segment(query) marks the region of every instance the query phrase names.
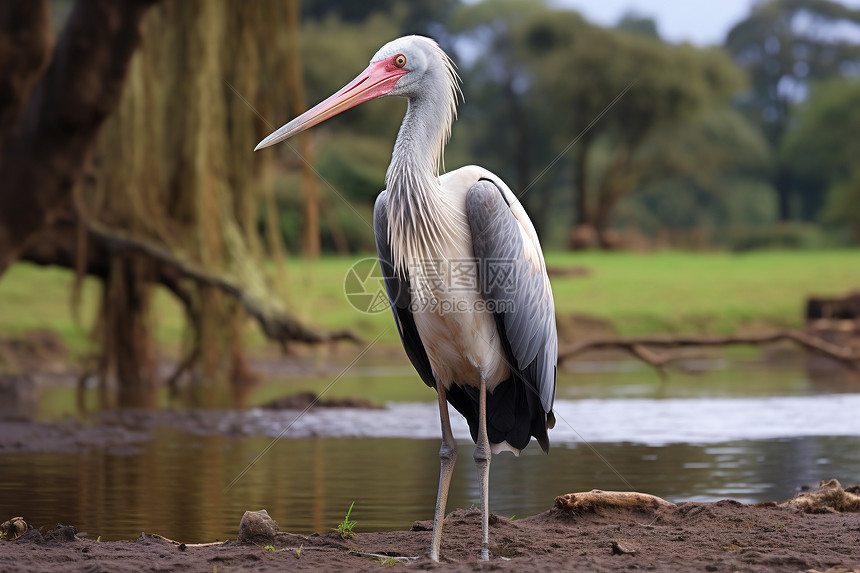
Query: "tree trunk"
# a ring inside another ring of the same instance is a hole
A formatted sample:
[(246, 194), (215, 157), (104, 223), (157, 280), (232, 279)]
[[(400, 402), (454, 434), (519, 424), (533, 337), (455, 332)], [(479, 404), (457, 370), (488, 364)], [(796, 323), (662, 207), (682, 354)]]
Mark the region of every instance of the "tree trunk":
[(121, 407), (150, 408), (156, 406), (158, 385), (156, 377), (157, 368), (148, 327), (150, 301), (153, 288), (151, 280), (155, 274), (155, 264), (153, 260), (138, 254), (131, 256), (118, 254), (111, 257), (108, 279), (103, 284), (101, 319), (102, 349), (109, 361), (103, 361), (100, 374), (101, 384), (105, 386), (111, 370), (115, 371), (117, 382), (117, 405)]
[(594, 219), (594, 228), (598, 243), (601, 249), (608, 250), (615, 248), (616, 244), (610, 236), (610, 232), (609, 227), (611, 223), (612, 213), (621, 195), (618, 191), (614, 182), (610, 182), (603, 186), (603, 191), (600, 195), (596, 212)]
[[(311, 167), (314, 161), (309, 132), (304, 132), (298, 135), (298, 152), (302, 159), (303, 224), (302, 233), (302, 249), (305, 256), (317, 259), (321, 251), (319, 224), (319, 203), (315, 175)], [(298, 40), (299, 34), (299, 0), (287, 0), (287, 26), (289, 89), (288, 99), (292, 116), (297, 116), (307, 110)]]
[(784, 222), (792, 220), (792, 215), (791, 200), (792, 196), (789, 184), (789, 177), (785, 169), (780, 167), (778, 168), (774, 178), (774, 185), (777, 191), (778, 207), (778, 212), (779, 220)]
[(54, 209), (70, 196), (87, 171), (100, 127), (118, 105), (130, 60), (142, 37), (142, 19), (152, 0), (79, 0), (74, 6), (66, 26), (54, 50), (50, 64), (15, 121), (11, 115), (21, 104), (42, 65), (47, 38), (44, 2), (3, 2), (0, 11), (0, 28), (14, 29), (25, 35), (31, 25), (34, 38), (27, 49), (25, 43), (15, 48), (21, 52), (17, 71), (0, 82), (16, 87), (2, 96), (4, 129), (0, 137), (0, 237), (0, 276), (4, 273), (32, 237), (50, 223)]
[(599, 245), (603, 249), (611, 249), (616, 246), (615, 242), (610, 238), (609, 227), (611, 223), (613, 212), (619, 200), (632, 189), (633, 185), (630, 167), (631, 149), (624, 145), (618, 145), (613, 153), (599, 189), (596, 210), (594, 214), (593, 223)]
[(0, 45), (0, 129), (5, 129), (16, 120), (36, 83), (47, 65), (52, 45), (48, 4), (47, 0), (6, 0), (0, 4), (0, 36), (7, 40)]
[(575, 159), (574, 168), (574, 179), (575, 183), (574, 190), (574, 204), (576, 208), (575, 221), (576, 226), (591, 224), (588, 208), (588, 158), (590, 146), (590, 137), (587, 131), (581, 138)]
[[(529, 121), (523, 105), (513, 87), (513, 78), (509, 77), (504, 86), (504, 92), (507, 100), (511, 123), (513, 127), (514, 142), (511, 151), (511, 163), (514, 167), (515, 173), (515, 194), (520, 197), (528, 190), (533, 183), (531, 176), (531, 161), (529, 129)], [(547, 200), (535, 197), (533, 192), (528, 203), (534, 208), (530, 209), (533, 223), (539, 236), (543, 236), (547, 218)]]
[(528, 119), (516, 93), (512, 87), (513, 79), (509, 78), (505, 85), (505, 94), (510, 112), (511, 125), (513, 125), (515, 138), (512, 161), (516, 171), (516, 176), (517, 194), (524, 192), (531, 185), (530, 168), (530, 148)]

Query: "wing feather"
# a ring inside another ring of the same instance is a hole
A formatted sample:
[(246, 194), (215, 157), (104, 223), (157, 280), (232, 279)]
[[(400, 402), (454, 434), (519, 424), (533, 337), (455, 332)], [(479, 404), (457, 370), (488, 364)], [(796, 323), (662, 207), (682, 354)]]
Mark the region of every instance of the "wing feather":
[(482, 262), (479, 271), (485, 299), (494, 305), (498, 330), (510, 352), (515, 368), (524, 382), (537, 392), (544, 412), (550, 415), (554, 401), (558, 345), (553, 300), (539, 245), (530, 239), (519, 219), (526, 216), (524, 211), (516, 216), (502, 189), (489, 179), (482, 179), (469, 189), (466, 201), (467, 218), (470, 226), (475, 257)]

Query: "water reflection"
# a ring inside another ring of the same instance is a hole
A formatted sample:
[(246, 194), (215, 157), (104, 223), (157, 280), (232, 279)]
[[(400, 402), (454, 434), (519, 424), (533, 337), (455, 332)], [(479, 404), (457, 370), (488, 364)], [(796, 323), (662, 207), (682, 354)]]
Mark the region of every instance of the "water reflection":
[[(133, 539), (142, 531), (156, 532), (189, 543), (234, 538), (243, 510), (266, 508), (284, 530), (299, 532), (326, 531), (336, 526), (353, 500), (359, 531), (408, 528), (414, 520), (431, 518), (438, 479), (438, 440), (325, 438), (279, 441), (230, 488), (226, 488), (272, 441), (262, 438), (195, 437), (162, 430), (155, 441), (144, 445), (139, 453), (91, 451), (83, 455), (35, 454), (4, 456), (4, 478), (0, 483), (0, 516), (22, 515), (37, 527), (69, 522), (102, 539)], [(624, 443), (594, 445), (634, 490), (652, 493), (674, 501), (732, 498), (744, 501), (781, 500), (792, 496), (797, 485), (835, 477), (846, 483), (860, 482), (860, 438), (805, 437), (796, 439), (654, 446)], [(527, 449), (518, 460), (509, 455), (494, 457), (491, 475), (491, 509), (500, 515), (532, 515), (550, 507), (555, 495), (594, 488), (627, 490), (628, 486), (584, 444), (555, 447), (547, 457), (535, 448)], [(474, 465), (465, 454), (456, 468), (448, 507), (468, 507), (479, 502)], [(471, 444), (462, 442), (462, 452), (471, 452)]]
[[(414, 520), (432, 517), (438, 478), (439, 426), (433, 391), (422, 384), (412, 371), (373, 366), (344, 377), (325, 394), (330, 398), (361, 396), (381, 405), (392, 399), (395, 405), (384, 411), (317, 410), (310, 412), (287, 438), (275, 439), (295, 416), (295, 412), (197, 412), (189, 415), (218, 419), (200, 436), (166, 428), (158, 430), (153, 441), (113, 450), (92, 448), (81, 454), (4, 454), (0, 496), (0, 520), (20, 514), (37, 527), (68, 523), (104, 539), (134, 539), (142, 531), (155, 532), (190, 543), (235, 537), (241, 515), (247, 509), (266, 508), (285, 530), (299, 532), (328, 531), (341, 520), (353, 499), (359, 531), (408, 528)], [(703, 367), (695, 373), (673, 373), (665, 384), (655, 373), (635, 363), (560, 375), (558, 390), (559, 423), (551, 435), (554, 446), (548, 457), (532, 446), (518, 459), (505, 455), (494, 457), (491, 474), (491, 510), (501, 515), (532, 515), (548, 508), (557, 494), (593, 489), (635, 489), (676, 501), (733, 498), (748, 502), (787, 499), (802, 484), (834, 477), (846, 483), (860, 483), (860, 393), (849, 378), (813, 379), (801, 370), (752, 369), (710, 370)], [(461, 454), (451, 487), (449, 508), (468, 507), (479, 501), (470, 441), (461, 441)], [(253, 405), (300, 391), (320, 391), (332, 380), (329, 376), (277, 380), (254, 387), (250, 395), (238, 397)], [(41, 395), (39, 417), (54, 418), (75, 413), (74, 388), (60, 388)], [(468, 434), (462, 418), (454, 415), (455, 430), (465, 439)], [(236, 429), (261, 437), (228, 438)], [(158, 405), (177, 404), (161, 394)], [(611, 467), (582, 441), (587, 439)], [(210, 399), (222, 404), (222, 396), (213, 394)]]
[[(801, 367), (776, 368), (756, 362), (728, 362), (724, 360), (688, 361), (681, 364), (682, 369), (672, 369), (667, 380), (662, 380), (655, 370), (634, 361), (572, 362), (559, 372), (557, 394), (558, 400), (615, 399), (728, 398), (779, 396), (805, 396), (821, 394), (855, 393), (860, 391), (860, 376), (843, 368), (831, 370), (805, 370)], [(324, 393), (324, 398), (345, 398), (360, 397), (380, 405), (390, 402), (435, 402), (435, 392), (422, 383), (410, 366), (357, 365), (344, 375), (340, 364), (323, 365), (318, 374), (285, 377), (276, 370), (269, 376), (264, 368), (260, 373), (264, 381), (226, 389), (221, 385), (203, 383), (173, 392), (166, 388), (152, 389), (153, 394), (127, 400), (127, 406), (188, 408), (192, 407), (237, 408), (259, 405), (283, 396), (304, 392)], [(104, 403), (93, 383), (78, 398), (73, 387), (50, 387), (42, 394), (36, 414), (43, 419), (75, 414)], [(77, 408), (77, 398), (85, 407)], [(336, 376), (337, 383), (328, 387)]]

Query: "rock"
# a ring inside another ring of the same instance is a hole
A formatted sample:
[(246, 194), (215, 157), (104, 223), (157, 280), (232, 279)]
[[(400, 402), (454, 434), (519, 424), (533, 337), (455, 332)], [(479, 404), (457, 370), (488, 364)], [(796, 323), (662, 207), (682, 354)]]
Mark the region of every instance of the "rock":
[(44, 536), (44, 540), (49, 541), (72, 542), (78, 540), (77, 534), (79, 530), (73, 526), (66, 526), (59, 524), (56, 527), (49, 531)]
[(635, 542), (628, 540), (611, 540), (611, 548), (612, 554), (621, 555), (627, 554), (628, 555), (635, 555), (637, 551), (637, 546)]
[(433, 527), (433, 523), (432, 520), (420, 520), (416, 521), (412, 524), (411, 531), (432, 531)]
[(28, 530), (29, 526), (22, 517), (12, 517), (14, 518), (0, 524), (0, 539), (4, 539), (11, 540), (16, 539), (22, 535)]
[(309, 408), (348, 408), (371, 409), (380, 409), (367, 400), (362, 398), (340, 398), (324, 399), (312, 392), (304, 392), (279, 398), (262, 405), (261, 408), (265, 409), (284, 410), (303, 410)]
[(257, 511), (246, 511), (240, 521), (238, 539), (241, 542), (250, 541), (262, 537), (269, 539), (273, 539), (278, 532), (278, 524), (269, 515), (265, 509)]

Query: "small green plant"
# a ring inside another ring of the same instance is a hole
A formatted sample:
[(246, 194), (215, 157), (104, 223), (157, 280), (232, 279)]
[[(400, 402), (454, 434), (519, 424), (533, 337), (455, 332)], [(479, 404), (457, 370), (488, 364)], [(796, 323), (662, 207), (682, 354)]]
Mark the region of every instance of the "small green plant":
[(266, 551), (275, 551), (275, 549), (273, 545), (267, 545), (262, 548)]
[(353, 501), (343, 521), (338, 525), (336, 530), (342, 538), (347, 539), (354, 537), (355, 533), (352, 531), (358, 521), (355, 520), (350, 520), (350, 515), (356, 501)]
[(100, 542), (101, 535), (100, 537), (100, 535), (98, 536), (96, 541), (99, 542)]
[(516, 516), (516, 514), (512, 515), (509, 519), (511, 521), (515, 520)]
[(297, 549), (294, 551), (296, 558), (299, 559), (301, 558), (301, 553), (303, 548), (303, 544), (299, 546), (301, 547)]
[(399, 563), (399, 560), (393, 557), (389, 557), (382, 560), (381, 563), (384, 566), (388, 566), (393, 565)]

